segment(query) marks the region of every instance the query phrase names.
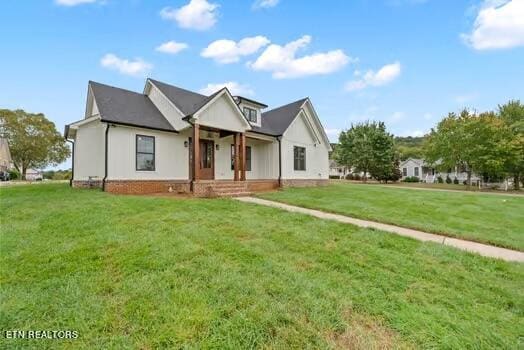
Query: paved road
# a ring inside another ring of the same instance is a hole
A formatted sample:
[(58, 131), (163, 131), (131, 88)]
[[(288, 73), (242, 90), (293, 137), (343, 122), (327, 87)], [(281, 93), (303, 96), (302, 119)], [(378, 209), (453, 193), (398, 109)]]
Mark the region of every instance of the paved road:
[(329, 213), (281, 203), (253, 197), (238, 197), (234, 199), (244, 202), (251, 203), (273, 207), (293, 212), (301, 213), (324, 219), (332, 220), (344, 223), (352, 224), (361, 227), (372, 228), (416, 239), (420, 241), (429, 241), (457, 248), (463, 250), (476, 253), (486, 257), (496, 258), (508, 261), (524, 262), (524, 253), (519, 251), (484, 244), (425, 232), (377, 222), (353, 218), (347, 216)]
[(69, 180), (47, 180), (43, 181), (0, 181), (0, 187), (1, 187), (21, 186), (26, 185), (37, 185), (48, 184), (65, 183), (69, 183)]

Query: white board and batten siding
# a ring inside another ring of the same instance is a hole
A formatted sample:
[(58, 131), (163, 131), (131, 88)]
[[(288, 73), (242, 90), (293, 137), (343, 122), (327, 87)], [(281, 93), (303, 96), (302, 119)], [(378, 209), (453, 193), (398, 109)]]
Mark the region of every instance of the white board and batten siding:
[(224, 93), (220, 96), (212, 103), (195, 114), (196, 122), (200, 125), (206, 126), (223, 130), (226, 130), (238, 132), (243, 132), (250, 128), (247, 122), (241, 114), (237, 107), (235, 106), (235, 102)]
[(76, 133), (74, 152), (74, 180), (83, 181), (87, 181), (89, 177), (102, 179), (105, 172), (105, 160), (104, 156), (105, 148), (105, 124), (100, 122), (99, 120), (94, 120), (79, 127)]
[[(168, 132), (122, 126), (110, 127), (108, 141), (108, 180), (187, 180), (189, 177), (189, 152), (187, 147), (183, 143), (188, 140), (188, 132), (179, 134)], [(155, 140), (155, 171), (144, 171), (136, 170), (136, 135), (152, 136)]]
[[(329, 145), (324, 142), (319, 141), (320, 135), (319, 131), (316, 126), (309, 122), (306, 113), (302, 112), (295, 119), (283, 135), (282, 140), (282, 179), (329, 179)], [(306, 149), (306, 170), (294, 170), (294, 146), (303, 147)], [(315, 129), (316, 135), (310, 129), (309, 124)]]
[[(251, 147), (251, 170), (246, 170), (246, 177), (248, 180), (253, 179), (278, 179), (278, 144), (275, 142), (250, 139), (248, 138), (245, 145)], [(231, 168), (231, 146), (233, 143), (233, 137), (229, 136), (221, 139), (217, 138), (214, 139), (215, 144), (219, 146), (217, 151), (215, 147), (215, 179), (220, 180), (230, 180), (234, 178), (233, 170)]]

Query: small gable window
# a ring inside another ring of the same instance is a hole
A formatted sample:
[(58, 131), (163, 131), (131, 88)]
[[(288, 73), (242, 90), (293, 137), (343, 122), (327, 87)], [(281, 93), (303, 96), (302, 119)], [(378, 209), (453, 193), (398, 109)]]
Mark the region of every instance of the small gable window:
[(306, 149), (303, 147), (294, 146), (294, 170), (297, 171), (305, 171), (306, 169)]
[(151, 136), (140, 135), (136, 135), (136, 171), (155, 171), (155, 138)]
[(253, 123), (257, 123), (257, 111), (254, 109), (248, 107), (244, 107), (243, 110), (244, 114), (248, 121)]

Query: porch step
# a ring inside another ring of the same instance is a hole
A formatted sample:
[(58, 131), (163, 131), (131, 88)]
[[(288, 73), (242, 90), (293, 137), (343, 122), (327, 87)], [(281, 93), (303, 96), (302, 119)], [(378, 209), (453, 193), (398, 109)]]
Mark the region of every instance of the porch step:
[(215, 195), (218, 197), (235, 197), (248, 196), (252, 195), (252, 192), (244, 191), (240, 191), (238, 192), (215, 192)]
[(252, 194), (248, 189), (248, 184), (244, 181), (217, 181), (215, 182), (210, 182), (205, 186), (209, 189), (208, 195), (212, 196), (221, 197), (229, 197), (248, 196)]

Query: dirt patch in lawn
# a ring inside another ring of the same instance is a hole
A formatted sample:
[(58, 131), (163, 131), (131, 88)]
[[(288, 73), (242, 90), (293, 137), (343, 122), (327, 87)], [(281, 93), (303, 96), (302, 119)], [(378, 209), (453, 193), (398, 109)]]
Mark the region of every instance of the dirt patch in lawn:
[(412, 349), (416, 348), (412, 345), (400, 340), (400, 336), (394, 331), (385, 326), (383, 322), (376, 318), (369, 316), (363, 316), (349, 310), (344, 312), (344, 319), (348, 325), (343, 332), (329, 332), (326, 337), (329, 344), (337, 349), (360, 349), (364, 350), (371, 349), (379, 349), (383, 350), (390, 349)]

